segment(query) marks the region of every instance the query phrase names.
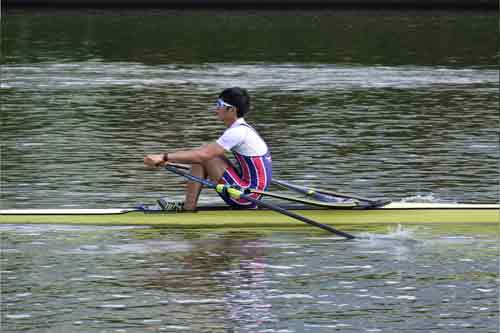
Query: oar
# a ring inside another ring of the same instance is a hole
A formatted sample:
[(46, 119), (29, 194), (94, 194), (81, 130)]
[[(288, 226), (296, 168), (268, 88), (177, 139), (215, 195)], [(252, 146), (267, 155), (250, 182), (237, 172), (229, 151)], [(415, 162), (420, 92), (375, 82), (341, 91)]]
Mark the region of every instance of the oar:
[[(266, 191), (261, 191), (250, 188), (247, 188), (242, 191), (246, 194), (251, 194), (253, 193), (261, 195), (294, 202), (310, 205), (326, 208), (350, 208), (361, 207), (357, 202), (341, 202), (335, 201), (333, 197), (325, 195), (323, 196), (320, 195), (316, 196), (312, 199), (298, 197), (287, 195)], [(191, 168), (189, 166), (182, 164), (172, 163), (168, 164), (179, 169), (189, 170)]]
[(273, 179), (272, 183), (308, 196), (311, 196), (318, 200), (323, 201), (331, 201), (332, 197), (336, 197), (352, 199), (356, 200), (363, 201), (372, 205), (380, 205), (388, 202), (375, 200), (359, 196), (348, 194), (335, 192), (321, 189), (304, 187), (281, 180)]
[(336, 202), (332, 200), (327, 201), (325, 200), (317, 200), (317, 198), (313, 199), (304, 198), (287, 195), (266, 191), (261, 191), (250, 188), (247, 188), (242, 191), (246, 194), (252, 194), (252, 193), (284, 200), (315, 206), (326, 208), (333, 208), (331, 209), (340, 208), (353, 208), (360, 207), (359, 203), (354, 201), (344, 202)]
[(230, 186), (221, 184), (216, 184), (208, 180), (200, 178), (180, 170), (175, 166), (167, 164), (165, 165), (165, 169), (179, 175), (213, 189), (220, 193), (226, 193), (236, 199), (243, 199), (251, 202), (257, 205), (257, 206), (266, 208), (293, 218), (328, 231), (348, 239), (354, 239), (354, 236), (345, 232), (336, 229), (332, 227), (315, 221), (282, 208), (276, 205), (258, 200), (239, 190)]

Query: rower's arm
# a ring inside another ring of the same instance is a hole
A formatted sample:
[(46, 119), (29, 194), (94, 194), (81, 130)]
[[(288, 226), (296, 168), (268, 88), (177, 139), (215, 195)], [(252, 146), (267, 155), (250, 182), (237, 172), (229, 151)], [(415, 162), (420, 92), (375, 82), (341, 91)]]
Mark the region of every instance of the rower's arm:
[[(199, 148), (191, 150), (168, 153), (168, 162), (179, 163), (199, 164), (203, 162), (214, 158), (218, 156), (224, 156), (225, 151), (223, 147), (215, 142), (213, 143), (205, 144)], [(154, 167), (163, 166), (165, 162), (164, 158), (165, 154), (151, 154), (145, 156), (144, 163), (148, 166)]]
[(198, 164), (209, 160), (214, 158), (218, 156), (224, 156), (225, 151), (223, 147), (217, 143), (212, 143), (206, 144), (198, 148), (193, 150), (185, 151), (179, 151), (171, 153), (168, 153), (168, 161), (175, 163), (188, 163), (192, 164), (194, 163)]

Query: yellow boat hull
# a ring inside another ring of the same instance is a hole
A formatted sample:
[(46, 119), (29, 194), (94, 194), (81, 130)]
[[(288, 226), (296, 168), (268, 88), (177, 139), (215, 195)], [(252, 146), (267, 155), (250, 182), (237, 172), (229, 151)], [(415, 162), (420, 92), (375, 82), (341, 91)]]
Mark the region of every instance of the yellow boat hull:
[[(199, 211), (195, 213), (145, 213), (140, 211), (123, 209), (85, 210), (0, 210), (0, 223), (5, 224), (79, 224), (102, 225), (160, 225), (164, 227), (179, 228), (265, 228), (288, 227), (304, 227), (304, 223), (278, 213), (267, 210), (226, 210), (228, 209)], [(398, 224), (463, 224), (500, 223), (499, 205), (455, 204), (392, 204), (374, 209), (332, 209), (294, 210), (295, 213), (305, 216), (318, 222), (334, 226), (343, 225)]]

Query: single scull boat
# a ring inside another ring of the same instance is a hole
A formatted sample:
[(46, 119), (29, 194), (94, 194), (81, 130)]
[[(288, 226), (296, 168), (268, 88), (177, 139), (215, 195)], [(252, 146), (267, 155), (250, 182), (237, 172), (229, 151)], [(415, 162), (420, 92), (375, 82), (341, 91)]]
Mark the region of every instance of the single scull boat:
[[(291, 218), (268, 209), (242, 210), (232, 210), (225, 206), (202, 206), (196, 213), (184, 212), (149, 212), (134, 208), (98, 209), (12, 209), (0, 210), (0, 224), (81, 224), (104, 225), (158, 225), (175, 228), (245, 228), (304, 227), (302, 223), (295, 221)], [(429, 203), (415, 203), (393, 202), (382, 206), (364, 209), (356, 208), (331, 208), (309, 207), (301, 205), (285, 206), (288, 210), (327, 225), (350, 225), (395, 224), (460, 223), (474, 224), (487, 223), (500, 223), (499, 204)]]

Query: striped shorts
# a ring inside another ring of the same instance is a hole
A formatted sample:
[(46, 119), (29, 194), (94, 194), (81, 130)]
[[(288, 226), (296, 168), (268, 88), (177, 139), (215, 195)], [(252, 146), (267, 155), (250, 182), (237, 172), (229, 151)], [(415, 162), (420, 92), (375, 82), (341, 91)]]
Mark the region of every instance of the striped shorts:
[[(229, 166), (225, 171), (218, 183), (220, 184), (235, 185), (240, 187), (243, 189), (249, 188), (264, 191), (268, 188), (271, 183), (272, 177), (272, 163), (270, 153), (260, 156), (246, 156), (234, 153), (238, 166)], [(231, 198), (226, 193), (218, 193), (226, 203), (235, 208), (246, 209), (256, 208), (255, 204), (247, 200)], [(249, 195), (256, 199), (260, 199), (261, 195), (253, 193)]]

